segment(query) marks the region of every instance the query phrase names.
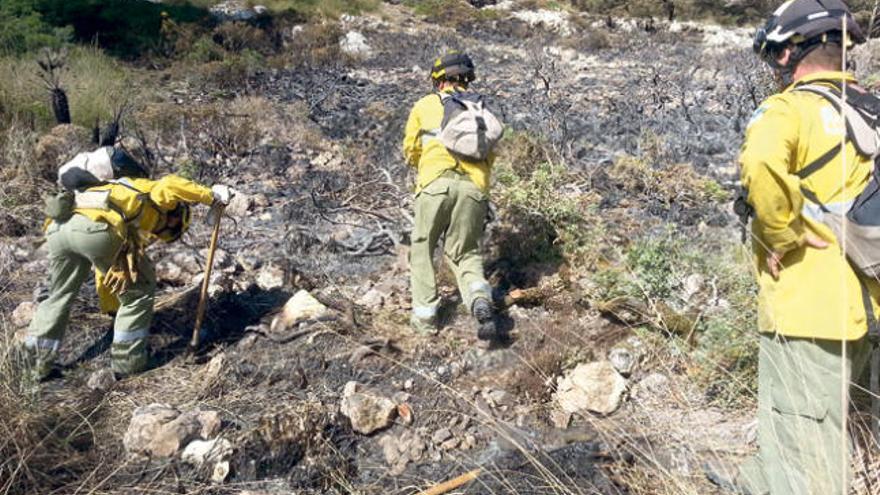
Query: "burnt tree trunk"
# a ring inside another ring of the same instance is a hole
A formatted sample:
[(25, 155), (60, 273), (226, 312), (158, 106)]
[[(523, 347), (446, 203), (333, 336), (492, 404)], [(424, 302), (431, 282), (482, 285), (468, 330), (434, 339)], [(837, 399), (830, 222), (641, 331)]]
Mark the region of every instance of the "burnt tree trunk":
[(65, 91), (59, 87), (57, 87), (51, 90), (52, 106), (53, 111), (57, 124), (71, 124), (71, 119), (69, 105), (67, 96)]

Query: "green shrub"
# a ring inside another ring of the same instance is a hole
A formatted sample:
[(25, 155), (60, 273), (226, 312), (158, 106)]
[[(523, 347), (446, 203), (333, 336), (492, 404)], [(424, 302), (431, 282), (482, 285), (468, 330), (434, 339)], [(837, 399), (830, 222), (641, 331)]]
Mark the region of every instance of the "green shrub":
[(44, 21), (42, 15), (37, 12), (22, 8), (14, 3), (8, 4), (4, 2), (0, 7), (0, 54), (18, 55), (45, 47), (59, 47), (69, 40), (73, 33), (72, 29), (67, 27), (55, 27)]
[[(637, 239), (614, 263), (592, 275), (593, 289), (591, 296), (600, 307), (615, 299), (628, 298), (644, 301), (647, 307), (657, 312), (656, 318), (679, 318), (691, 323), (693, 335), (663, 333), (666, 338), (656, 341), (660, 347), (671, 346), (682, 351), (678, 354), (688, 361), (686, 368), (702, 387), (709, 399), (721, 405), (735, 405), (744, 398), (754, 397), (757, 373), (757, 329), (756, 287), (752, 277), (751, 260), (741, 245), (731, 241), (719, 241), (717, 233), (678, 232), (671, 227), (663, 234)], [(664, 328), (676, 322), (655, 321), (654, 326)]]

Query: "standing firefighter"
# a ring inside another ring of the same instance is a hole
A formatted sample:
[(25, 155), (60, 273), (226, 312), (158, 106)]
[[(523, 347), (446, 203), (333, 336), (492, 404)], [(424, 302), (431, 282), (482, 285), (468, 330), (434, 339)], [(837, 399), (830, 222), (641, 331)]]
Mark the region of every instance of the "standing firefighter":
[(432, 252), (443, 237), (446, 261), (454, 273), (463, 300), (477, 321), (479, 339), (487, 342), (496, 338), (491, 289), (484, 276), (483, 261), (479, 251), (488, 211), (488, 194), (491, 169), (494, 157), (490, 151), (501, 135), (501, 124), (483, 105), (481, 96), (466, 91), (475, 78), (474, 64), (469, 56), (460, 52), (452, 52), (436, 60), (433, 66), (431, 76), (435, 92), (420, 99), (411, 111), (406, 127), (403, 149), (407, 164), (418, 169), (415, 202), (415, 220), (410, 258), (413, 307), (411, 325), (419, 333), (434, 334), (437, 330), (437, 314), (440, 301), (436, 286)]
[[(737, 475), (710, 465), (709, 478), (735, 493), (785, 495), (845, 495), (849, 477), (849, 446), (844, 431), (849, 403), (849, 384), (862, 374), (870, 352), (869, 327), (873, 336), (880, 288), (873, 278), (856, 272), (855, 249), (847, 233), (845, 246), (840, 226), (847, 217), (849, 233), (858, 231), (857, 219), (863, 191), (873, 186), (874, 151), (864, 149), (856, 132), (860, 118), (848, 111), (872, 100), (849, 73), (842, 72), (844, 49), (866, 40), (845, 4), (840, 0), (795, 0), (784, 3), (756, 35), (755, 51), (768, 63), (785, 89), (763, 102), (750, 121), (740, 158), (742, 182), (754, 214), (752, 232), (759, 287), (758, 455), (741, 466)], [(845, 90), (848, 104), (840, 100)]]
[(68, 325), (71, 305), (82, 284), (94, 267), (103, 310), (116, 312), (111, 350), (112, 370), (119, 375), (130, 375), (143, 371), (148, 365), (147, 338), (152, 320), (156, 283), (152, 264), (144, 252), (146, 245), (155, 240), (173, 242), (183, 235), (190, 223), (190, 204), (227, 204), (233, 194), (230, 188), (218, 185), (210, 189), (173, 175), (155, 181), (149, 179), (148, 169), (123, 152), (107, 147), (80, 156), (59, 171), (59, 183), (75, 193), (56, 196), (47, 208), (50, 219), (46, 231), (50, 265), (50, 294), (40, 305), (30, 326), (25, 345), (36, 357), (36, 372), (40, 379), (49, 377)]

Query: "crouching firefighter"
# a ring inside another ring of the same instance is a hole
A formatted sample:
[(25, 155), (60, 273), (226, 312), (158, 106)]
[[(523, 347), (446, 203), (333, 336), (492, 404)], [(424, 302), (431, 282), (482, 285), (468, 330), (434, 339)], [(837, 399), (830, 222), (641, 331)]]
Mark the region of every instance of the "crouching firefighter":
[(121, 150), (106, 147), (78, 156), (59, 170), (59, 183), (67, 190), (47, 201), (46, 241), (50, 265), (50, 288), (48, 298), (41, 302), (30, 325), (25, 345), (36, 360), (36, 374), (39, 379), (49, 378), (68, 325), (71, 306), (78, 291), (94, 267), (97, 277), (97, 286), (103, 310), (115, 310), (113, 342), (111, 348), (112, 369), (119, 377), (144, 371), (148, 365), (147, 339), (153, 315), (156, 282), (152, 263), (144, 251), (147, 245), (155, 241), (172, 242), (178, 240), (190, 226), (190, 204), (227, 205), (233, 193), (227, 186), (217, 185), (210, 189), (171, 174), (158, 180), (149, 180), (149, 169)]
[(480, 248), (489, 206), (488, 197), (490, 175), (494, 157), (492, 150), (504, 131), (498, 119), (487, 110), (480, 95), (466, 91), (475, 78), (475, 68), (471, 59), (466, 53), (452, 52), (436, 60), (430, 73), (435, 91), (416, 102), (406, 123), (403, 151), (407, 164), (417, 169), (414, 224), (410, 257), (412, 304), (411, 326), (419, 333), (433, 334), (437, 332), (437, 316), (440, 299), (436, 287), (433, 253), (442, 237), (447, 264), (455, 275), (462, 300), (478, 323), (477, 337), (486, 343), (497, 338), (492, 301), (492, 290), (485, 278)]
[[(860, 87), (853, 76), (843, 71), (845, 50), (865, 39), (843, 0), (793, 0), (785, 2), (756, 35), (754, 50), (772, 68), (783, 90), (762, 103), (750, 121), (739, 160), (748, 204), (753, 209), (752, 238), (759, 287), (758, 454), (737, 468), (720, 463), (707, 467), (708, 477), (732, 493), (764, 495), (848, 494), (850, 446), (845, 428), (850, 402), (850, 384), (859, 379), (869, 359), (877, 333), (880, 262), (880, 187), (876, 160), (880, 154), (880, 101)], [(749, 212), (740, 204), (739, 213)]]

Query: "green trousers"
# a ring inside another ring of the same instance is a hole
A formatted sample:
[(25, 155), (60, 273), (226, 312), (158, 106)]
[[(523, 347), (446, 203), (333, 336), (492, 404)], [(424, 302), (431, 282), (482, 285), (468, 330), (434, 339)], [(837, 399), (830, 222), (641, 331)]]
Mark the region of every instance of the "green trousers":
[[(47, 242), (50, 266), (50, 295), (39, 306), (29, 328), (26, 346), (38, 354), (38, 373), (46, 373), (56, 358), (69, 323), (71, 306), (84, 281), (91, 275), (93, 265), (105, 273), (112, 263), (122, 241), (105, 223), (92, 221), (82, 215), (75, 215), (63, 224), (52, 223), (47, 230)], [(154, 296), (156, 285), (152, 264), (144, 257), (139, 270), (139, 280), (119, 297), (121, 305), (116, 315), (113, 342), (111, 348), (112, 370), (121, 374), (137, 373), (145, 369), (148, 361), (147, 338), (153, 315)]]
[(410, 255), (413, 316), (411, 320), (416, 330), (431, 331), (435, 329), (439, 298), (436, 286), (433, 253), (440, 239), (444, 237), (444, 252), (446, 261), (454, 274), (464, 303), (470, 309), (477, 298), (491, 299), (491, 289), (483, 274), (483, 262), (480, 252), (480, 240), (483, 234), (488, 205), (488, 197), (466, 176), (450, 171), (432, 182), (418, 193), (415, 199), (415, 222)]
[[(800, 339), (762, 334), (759, 353), (758, 414), (758, 433), (759, 453), (741, 466), (737, 482), (744, 492), (753, 495), (846, 495), (845, 488), (851, 476), (849, 465), (851, 444), (843, 438), (843, 423), (849, 407), (849, 385), (854, 377), (860, 376), (869, 358), (870, 346), (866, 339), (847, 343), (846, 360), (842, 357), (842, 344), (838, 341)], [(845, 391), (841, 381), (842, 375), (846, 380)]]

